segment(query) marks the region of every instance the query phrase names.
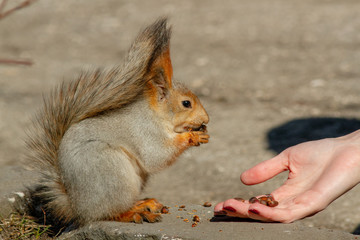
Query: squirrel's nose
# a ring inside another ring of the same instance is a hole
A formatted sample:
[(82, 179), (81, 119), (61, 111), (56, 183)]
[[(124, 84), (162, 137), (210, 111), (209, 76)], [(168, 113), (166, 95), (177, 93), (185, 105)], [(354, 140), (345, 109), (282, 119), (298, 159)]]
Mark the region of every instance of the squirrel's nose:
[(202, 117), (203, 124), (206, 124), (204, 125), (208, 124), (209, 120), (209, 117), (206, 111), (204, 109), (204, 113)]

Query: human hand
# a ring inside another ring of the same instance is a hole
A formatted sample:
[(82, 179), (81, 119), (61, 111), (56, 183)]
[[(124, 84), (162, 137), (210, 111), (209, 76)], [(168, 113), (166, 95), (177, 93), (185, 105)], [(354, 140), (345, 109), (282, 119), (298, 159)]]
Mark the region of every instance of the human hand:
[(214, 210), (216, 215), (224, 215), (243, 218), (250, 218), (263, 221), (271, 221), (287, 223), (312, 215), (324, 209), (333, 201), (356, 185), (360, 180), (360, 130), (344, 137), (327, 139), (303, 143), (289, 148), (270, 160), (265, 161), (244, 172), (241, 176), (241, 181), (247, 185), (254, 185), (268, 180), (280, 173), (284, 171), (289, 171), (288, 178), (283, 185), (271, 193), (274, 199), (279, 202), (278, 206), (272, 208), (258, 203), (251, 204), (247, 201), (239, 201), (235, 199), (230, 199), (216, 205)]

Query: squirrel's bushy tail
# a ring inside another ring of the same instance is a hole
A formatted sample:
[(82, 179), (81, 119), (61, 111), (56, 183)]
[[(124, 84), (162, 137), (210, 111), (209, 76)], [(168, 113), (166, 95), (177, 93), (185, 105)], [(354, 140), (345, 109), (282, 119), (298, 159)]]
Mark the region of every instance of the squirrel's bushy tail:
[(76, 220), (76, 215), (71, 211), (71, 206), (59, 173), (58, 160), (58, 151), (62, 138), (71, 125), (79, 122), (87, 118), (93, 117), (107, 111), (119, 108), (135, 100), (139, 95), (143, 93), (146, 85), (146, 81), (145, 76), (154, 60), (161, 54), (164, 49), (168, 47), (170, 38), (170, 29), (166, 26), (167, 21), (164, 17), (148, 27), (137, 37), (130, 50), (123, 66), (104, 72), (99, 70), (89, 73), (82, 73), (75, 81), (63, 83), (48, 96), (44, 97), (44, 108), (38, 113), (34, 122), (34, 128), (30, 133), (27, 143), (30, 162), (39, 167), (42, 175), (42, 179), (40, 185), (37, 189), (36, 195), (37, 199), (41, 199), (44, 204), (43, 208), (47, 211), (55, 218), (63, 223), (69, 223)]

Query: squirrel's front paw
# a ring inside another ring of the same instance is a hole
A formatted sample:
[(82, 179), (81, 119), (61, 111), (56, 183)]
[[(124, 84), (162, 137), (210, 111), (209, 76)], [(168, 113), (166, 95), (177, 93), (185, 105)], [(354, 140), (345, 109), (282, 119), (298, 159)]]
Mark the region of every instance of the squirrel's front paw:
[(210, 136), (206, 133), (202, 131), (193, 131), (189, 132), (189, 139), (188, 141), (190, 146), (199, 146), (201, 144), (208, 143), (209, 141)]

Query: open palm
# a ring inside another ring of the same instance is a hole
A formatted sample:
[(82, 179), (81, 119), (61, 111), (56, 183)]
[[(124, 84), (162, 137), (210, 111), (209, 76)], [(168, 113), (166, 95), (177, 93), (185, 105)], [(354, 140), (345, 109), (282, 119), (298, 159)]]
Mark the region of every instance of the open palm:
[(225, 215), (246, 218), (250, 218), (264, 221), (291, 222), (314, 214), (326, 208), (330, 203), (357, 184), (360, 179), (360, 132), (355, 132), (344, 137), (314, 141), (303, 143), (287, 149), (274, 158), (263, 162), (246, 171), (241, 175), (241, 179), (244, 184), (251, 185), (261, 183), (284, 171), (289, 171), (288, 178), (283, 185), (270, 194), (279, 202), (278, 206), (273, 208), (257, 203), (250, 204), (248, 201), (242, 202), (235, 199), (230, 199), (220, 203), (215, 208), (215, 215)]

